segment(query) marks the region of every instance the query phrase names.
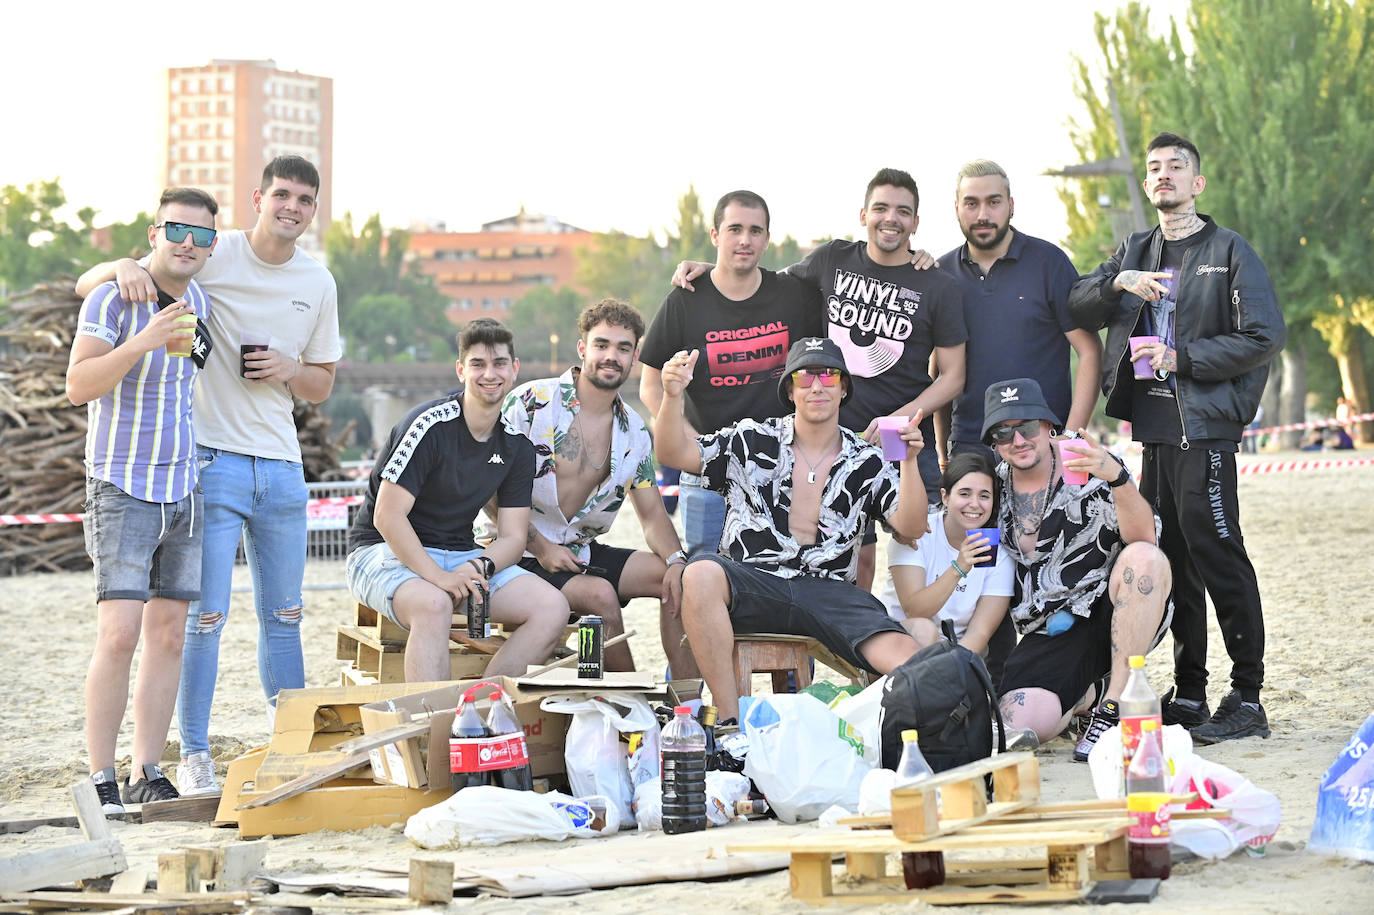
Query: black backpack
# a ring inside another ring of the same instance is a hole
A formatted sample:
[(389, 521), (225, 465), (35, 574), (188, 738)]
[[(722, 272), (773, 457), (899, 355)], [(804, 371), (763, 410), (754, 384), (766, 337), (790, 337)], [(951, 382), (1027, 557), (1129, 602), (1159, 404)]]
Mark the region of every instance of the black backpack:
[(880, 746), (882, 767), (896, 771), (903, 751), (902, 731), (913, 728), (918, 729), (920, 750), (935, 773), (992, 756), (995, 720), (997, 752), (1005, 752), (1005, 731), (993, 687), (982, 657), (954, 641), (952, 625), (944, 620), (945, 638), (923, 649), (890, 674), (883, 691), (880, 715)]

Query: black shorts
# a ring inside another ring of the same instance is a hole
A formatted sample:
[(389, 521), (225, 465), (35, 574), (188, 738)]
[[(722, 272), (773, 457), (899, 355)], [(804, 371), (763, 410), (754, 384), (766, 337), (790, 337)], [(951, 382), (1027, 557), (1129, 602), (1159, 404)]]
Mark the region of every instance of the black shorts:
[(738, 633), (771, 633), (800, 635), (817, 639), (833, 652), (857, 667), (877, 673), (863, 658), (858, 646), (874, 635), (886, 632), (907, 633), (901, 625), (889, 617), (882, 602), (873, 595), (845, 582), (811, 576), (801, 576), (788, 579), (720, 555), (706, 554), (694, 558), (692, 562), (712, 561), (723, 567), (730, 589), (729, 613), (734, 631)]
[(585, 574), (604, 579), (610, 582), (616, 593), (622, 607), (629, 603), (627, 599), (620, 596), (620, 581), (626, 564), (635, 551), (628, 549), (604, 545), (594, 540), (590, 545), (590, 556), (588, 565), (605, 571), (581, 573), (583, 572), (547, 571), (533, 556), (520, 559), (519, 566), (544, 580), (560, 591), (570, 581)]
[[(1111, 621), (1113, 609), (1109, 591), (1105, 589), (1093, 606), (1091, 616), (1086, 619), (1079, 617), (1069, 630), (1056, 636), (1046, 635), (1042, 629), (1022, 636), (1007, 658), (1002, 679), (1001, 694), (1006, 695), (1018, 689), (1039, 688), (1055, 693), (1060, 699), (1062, 713), (1071, 711), (1093, 683), (1111, 673)], [(1170, 601), (1150, 649), (1158, 645), (1171, 622), (1172, 606)]]

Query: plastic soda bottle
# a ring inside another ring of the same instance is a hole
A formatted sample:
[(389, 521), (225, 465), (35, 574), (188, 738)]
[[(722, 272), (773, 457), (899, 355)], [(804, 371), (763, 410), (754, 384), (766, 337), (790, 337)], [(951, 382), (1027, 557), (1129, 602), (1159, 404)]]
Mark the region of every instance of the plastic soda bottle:
[[(936, 851), (904, 852), (902, 856), (904, 881), (908, 889), (922, 889), (942, 885), (945, 880), (945, 864), (942, 852)], [(893, 788), (899, 788), (915, 784), (932, 777), (933, 771), (921, 752), (918, 741), (918, 732), (915, 728), (902, 731), (903, 751), (897, 768)]]
[(519, 741), (522, 746), (527, 761), (523, 765), (491, 771), (492, 783), (499, 787), (515, 790), (529, 791), (533, 789), (532, 769), (528, 759), (528, 749), (525, 745), (524, 731), (509, 706), (507, 696), (498, 689), (491, 694), (492, 705), (487, 717), (486, 726), (491, 736), (514, 734), (521, 734)]
[(1153, 721), (1162, 728), (1160, 701), (1149, 682), (1144, 669), (1144, 656), (1134, 655), (1129, 658), (1130, 673), (1119, 701), (1123, 772), (1129, 771), (1134, 753), (1139, 742), (1143, 723), (1147, 721)]
[[(451, 738), (477, 738), (490, 736), (474, 704), (470, 702), (460, 702), (451, 731)], [(468, 772), (451, 770), (452, 787), (455, 792), (469, 786), (493, 784), (489, 772)]]
[(706, 826), (706, 807), (705, 784), (706, 769), (705, 732), (692, 716), (690, 706), (675, 706), (674, 718), (663, 727), (661, 740), (662, 756), (662, 823), (665, 834), (675, 834), (705, 830)]
[(1166, 789), (1165, 762), (1158, 723), (1147, 720), (1142, 726), (1141, 738), (1126, 775), (1128, 811), (1131, 821), (1128, 837), (1128, 865), (1132, 878), (1156, 877), (1166, 880), (1170, 874), (1170, 797)]

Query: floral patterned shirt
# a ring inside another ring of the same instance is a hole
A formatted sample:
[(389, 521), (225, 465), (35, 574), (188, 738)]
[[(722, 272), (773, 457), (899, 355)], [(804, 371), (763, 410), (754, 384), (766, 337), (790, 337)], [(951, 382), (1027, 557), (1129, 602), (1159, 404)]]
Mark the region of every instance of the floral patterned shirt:
[(526, 434), (534, 444), (536, 460), (532, 497), (531, 524), (544, 537), (571, 550), (585, 564), (590, 558), (590, 543), (609, 529), (629, 490), (656, 484), (652, 439), (643, 419), (618, 397), (614, 400), (609, 472), (574, 517), (565, 519), (559, 506), (557, 486), (557, 450), (581, 408), (576, 389), (577, 366), (558, 377), (529, 382), (512, 391), (503, 404), (503, 415), (510, 424)]
[(881, 451), (841, 426), (841, 447), (826, 480), (820, 502), (817, 543), (801, 544), (790, 533), (794, 458), (792, 445), (794, 430), (794, 415), (760, 421), (746, 420), (696, 439), (701, 458), (703, 487), (725, 494), (726, 516), (721, 545), (731, 559), (767, 570), (783, 578), (810, 575), (854, 583), (859, 547), (870, 520), (886, 520), (897, 508), (899, 478), (895, 465), (883, 460)]

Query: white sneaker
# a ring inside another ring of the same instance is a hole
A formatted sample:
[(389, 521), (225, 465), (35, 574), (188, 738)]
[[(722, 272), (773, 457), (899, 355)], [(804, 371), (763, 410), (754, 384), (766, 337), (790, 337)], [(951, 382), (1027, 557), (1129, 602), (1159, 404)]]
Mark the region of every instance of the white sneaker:
[(220, 793), (221, 789), (215, 777), (213, 761), (208, 751), (195, 752), (182, 760), (177, 768), (177, 786), (181, 796), (210, 795)]

